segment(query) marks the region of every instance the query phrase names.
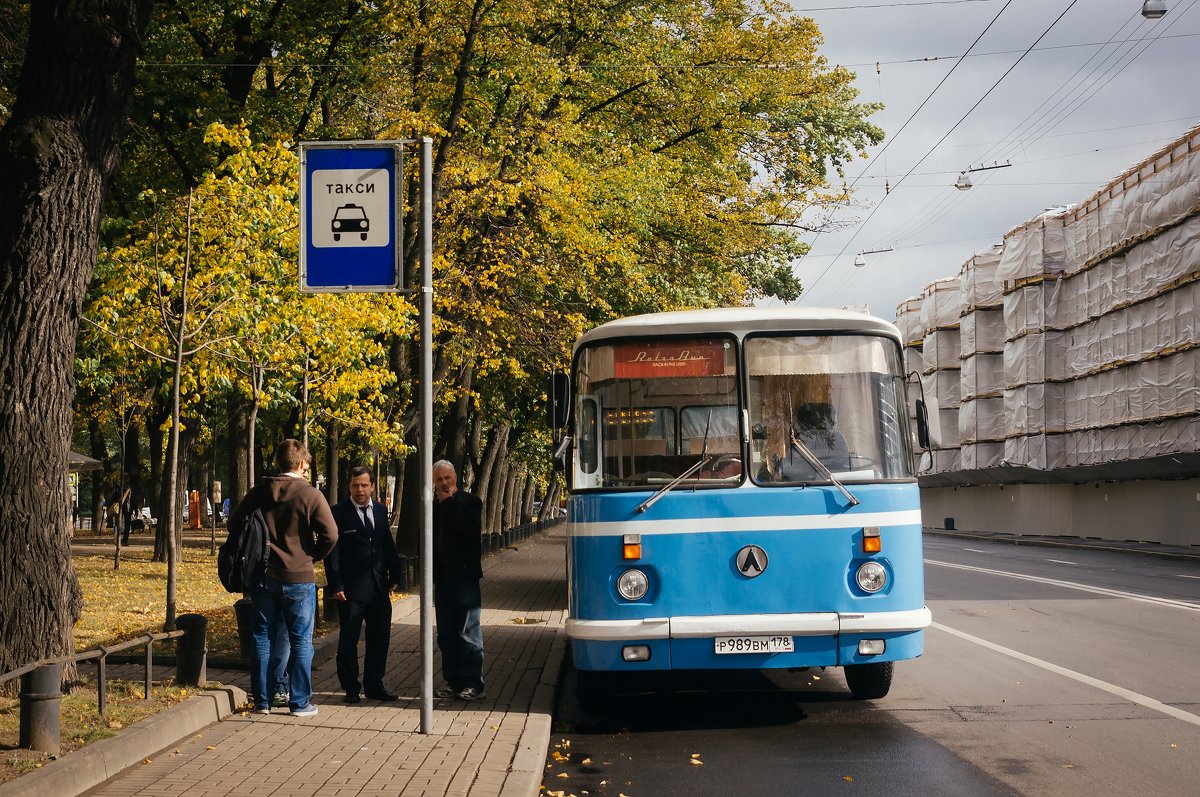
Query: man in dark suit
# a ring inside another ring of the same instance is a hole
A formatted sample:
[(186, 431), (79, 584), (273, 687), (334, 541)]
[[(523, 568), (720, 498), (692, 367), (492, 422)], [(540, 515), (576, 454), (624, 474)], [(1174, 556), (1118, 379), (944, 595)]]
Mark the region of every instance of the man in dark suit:
[[(359, 703), (360, 686), (367, 698), (393, 702), (399, 698), (384, 688), (383, 680), (389, 644), (392, 612), (390, 594), (401, 581), (402, 564), (389, 529), (386, 506), (372, 500), (375, 485), (372, 471), (364, 466), (352, 469), (349, 487), (350, 497), (332, 508), (339, 531), (339, 541), (326, 561), (326, 572), (330, 588), (339, 602), (340, 632), (336, 663), (338, 677), (348, 703)], [(359, 682), (358, 639), (365, 623), (365, 652), (362, 683)]]

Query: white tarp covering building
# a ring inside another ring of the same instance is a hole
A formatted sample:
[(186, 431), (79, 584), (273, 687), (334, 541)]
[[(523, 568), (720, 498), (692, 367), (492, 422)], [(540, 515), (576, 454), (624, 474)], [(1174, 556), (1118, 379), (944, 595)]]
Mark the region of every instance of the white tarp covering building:
[[(923, 475), (942, 485), (1031, 481), (1088, 481), (1086, 468), (1167, 457), (1155, 474), (1171, 476), (1170, 455), (1200, 455), (1200, 158), (1200, 128), (1194, 129), (1074, 206), (1048, 210), (1005, 234), (1002, 245), (968, 259), (957, 276), (933, 281), (920, 296), (897, 307), (897, 322), (921, 385), (910, 375), (910, 396), (924, 394), (936, 436), (931, 457), (925, 457)], [(1141, 478), (1135, 466), (1097, 477)], [(1184, 478), (1197, 460), (1180, 461)]]

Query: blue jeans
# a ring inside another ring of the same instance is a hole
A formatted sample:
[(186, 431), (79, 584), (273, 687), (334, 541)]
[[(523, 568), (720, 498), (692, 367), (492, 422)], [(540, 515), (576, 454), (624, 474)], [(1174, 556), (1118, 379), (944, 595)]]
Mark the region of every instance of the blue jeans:
[(482, 631), (480, 626), (481, 596), (479, 581), (472, 580), (463, 582), (434, 583), (434, 596), (438, 646), (441, 653), (443, 677), (450, 688), (456, 690), (472, 687), (480, 691), (484, 690), (483, 669), (484, 664)]
[(268, 699), (279, 694), (288, 694), (290, 690), (288, 671), (288, 666), (290, 655), (290, 646), (287, 627), (281, 622), (275, 628), (272, 637), (268, 667)]
[(279, 581), (269, 576), (265, 576), (251, 589), (250, 596), (254, 610), (254, 629), (255, 654), (251, 674), (251, 697), (256, 708), (268, 707), (275, 685), (275, 673), (270, 673), (272, 640), (281, 627), (286, 630), (289, 652), (287, 671), (290, 689), (290, 709), (303, 708), (309, 704), (312, 692), (311, 666), (313, 655), (312, 637), (316, 607), (316, 583), (291, 584)]

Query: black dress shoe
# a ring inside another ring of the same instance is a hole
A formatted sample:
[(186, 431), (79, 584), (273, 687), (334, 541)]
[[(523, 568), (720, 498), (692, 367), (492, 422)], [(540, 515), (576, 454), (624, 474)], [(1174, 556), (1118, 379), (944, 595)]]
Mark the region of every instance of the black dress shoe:
[(377, 692), (368, 692), (364, 695), (369, 699), (387, 702), (392, 702), (400, 700), (397, 695), (384, 691), (379, 691)]
[(350, 704), (355, 704), (360, 703), (360, 695), (356, 692), (347, 692), (344, 697), (344, 702)]

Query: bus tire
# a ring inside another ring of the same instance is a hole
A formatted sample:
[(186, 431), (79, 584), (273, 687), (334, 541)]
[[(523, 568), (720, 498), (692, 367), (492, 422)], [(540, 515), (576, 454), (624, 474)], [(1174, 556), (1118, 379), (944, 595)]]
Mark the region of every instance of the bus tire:
[(889, 692), (893, 676), (894, 662), (888, 662), (844, 666), (844, 675), (850, 690), (857, 700), (871, 700), (885, 697)]
[(578, 704), (584, 711), (593, 714), (602, 712), (609, 704), (614, 691), (612, 673), (603, 671), (576, 670), (576, 693)]

